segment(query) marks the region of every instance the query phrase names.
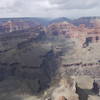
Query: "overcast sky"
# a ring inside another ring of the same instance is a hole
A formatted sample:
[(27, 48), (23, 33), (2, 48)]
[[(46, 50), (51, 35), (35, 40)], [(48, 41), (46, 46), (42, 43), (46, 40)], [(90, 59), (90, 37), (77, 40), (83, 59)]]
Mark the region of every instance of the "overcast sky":
[(62, 17), (75, 18), (85, 16), (100, 16), (100, 0), (0, 0), (0, 17), (53, 17), (51, 18), (58, 17)]

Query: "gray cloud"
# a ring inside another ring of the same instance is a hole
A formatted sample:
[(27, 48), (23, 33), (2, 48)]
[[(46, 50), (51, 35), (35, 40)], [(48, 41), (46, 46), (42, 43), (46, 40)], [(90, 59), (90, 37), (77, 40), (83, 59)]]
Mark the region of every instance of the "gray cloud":
[(64, 17), (62, 16), (69, 17), (73, 17), (73, 18), (77, 17), (86, 16), (99, 16), (100, 14), (100, 10), (99, 12), (100, 6), (100, 0), (0, 0), (0, 17), (29, 17), (27, 16), (32, 17)]
[(100, 2), (99, 0), (50, 0), (51, 3), (54, 4), (58, 5), (59, 8), (70, 9), (88, 9), (95, 8), (93, 7), (99, 6)]

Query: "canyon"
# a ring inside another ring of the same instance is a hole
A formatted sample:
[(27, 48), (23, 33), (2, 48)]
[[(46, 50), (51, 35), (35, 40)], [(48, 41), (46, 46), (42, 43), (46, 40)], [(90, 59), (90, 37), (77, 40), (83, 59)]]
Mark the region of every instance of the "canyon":
[[(100, 79), (100, 52), (99, 54), (100, 48), (100, 18), (96, 17), (89, 18), (81, 18), (72, 20), (65, 18), (61, 18), (50, 20), (52, 19), (26, 18), (16, 18), (0, 19), (0, 99), (3, 100), (83, 100), (82, 97), (87, 96), (84, 100), (99, 100), (100, 98), (99, 96), (92, 92), (93, 82), (96, 78)], [(88, 84), (85, 87), (84, 84)], [(85, 78), (87, 80), (84, 82)], [(87, 82), (88, 78), (90, 80)]]

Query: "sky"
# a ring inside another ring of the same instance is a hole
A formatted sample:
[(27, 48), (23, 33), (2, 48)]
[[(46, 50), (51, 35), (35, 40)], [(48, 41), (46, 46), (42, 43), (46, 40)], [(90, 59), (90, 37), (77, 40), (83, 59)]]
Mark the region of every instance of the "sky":
[(100, 0), (0, 0), (0, 18), (7, 17), (47, 17), (51, 18), (62, 17), (74, 18), (88, 16), (100, 16)]

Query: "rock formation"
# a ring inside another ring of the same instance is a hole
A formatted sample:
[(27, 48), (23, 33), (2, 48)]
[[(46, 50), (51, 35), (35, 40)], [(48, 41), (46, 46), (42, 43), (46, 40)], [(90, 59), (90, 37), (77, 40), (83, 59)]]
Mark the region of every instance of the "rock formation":
[(1, 24), (1, 31), (6, 32), (11, 32), (24, 30), (32, 28), (37, 25), (40, 25), (34, 22), (32, 24), (32, 22), (18, 21), (13, 21), (9, 20), (6, 22)]

